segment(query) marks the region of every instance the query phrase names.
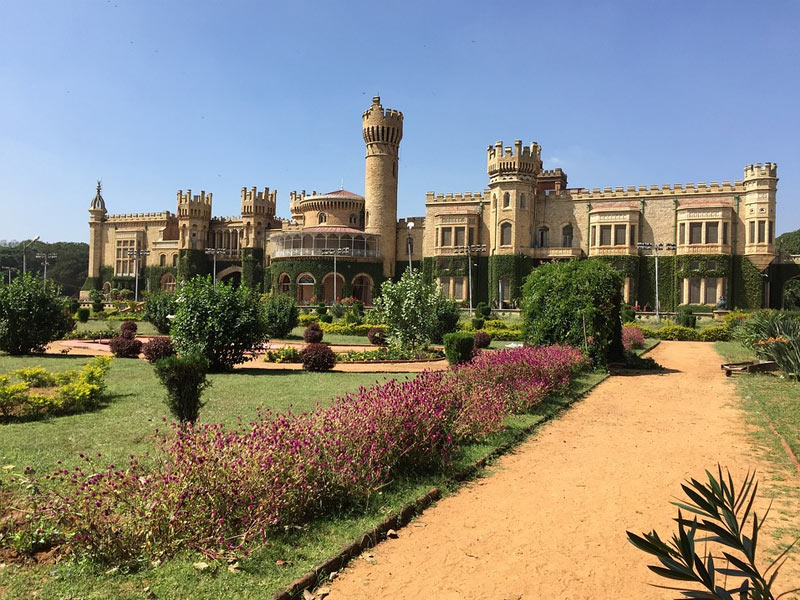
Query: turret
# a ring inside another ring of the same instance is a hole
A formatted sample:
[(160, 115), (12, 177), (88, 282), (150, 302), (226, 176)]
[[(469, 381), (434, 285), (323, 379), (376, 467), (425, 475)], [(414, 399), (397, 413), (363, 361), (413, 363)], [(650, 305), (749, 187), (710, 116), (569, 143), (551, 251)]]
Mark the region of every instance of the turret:
[(104, 200), (101, 193), (101, 181), (98, 179), (95, 197), (91, 201), (89, 210), (90, 214), (89, 227), (90, 225), (89, 248), (89, 260), (88, 277), (93, 278), (99, 278), (102, 265), (103, 247), (103, 223), (106, 219), (107, 212)]
[(177, 216), (179, 224), (180, 244), (180, 249), (195, 249), (200, 250), (204, 249), (211, 217), (212, 203), (212, 193), (207, 194), (204, 190), (198, 195), (192, 195), (191, 188), (184, 193), (182, 189), (177, 191)]
[(265, 187), (263, 191), (258, 191), (255, 186), (249, 190), (245, 187), (241, 188), (241, 212), (243, 223), (243, 233), (242, 248), (257, 248), (262, 246), (264, 228), (268, 226), (275, 215), (277, 191)]
[(365, 192), (365, 232), (380, 235), (380, 250), (383, 261), (383, 273), (386, 278), (394, 276), (396, 253), (397, 196), (399, 147), (403, 132), (403, 114), (397, 110), (383, 109), (379, 96), (375, 96), (368, 110), (363, 113), (362, 132), (366, 147)]
[(777, 174), (777, 164), (768, 162), (763, 164), (758, 163), (746, 166), (744, 170), (744, 205), (740, 210), (740, 214), (745, 230), (745, 255), (762, 255), (761, 259), (757, 260), (758, 264), (767, 263), (775, 253), (774, 242), (776, 208)]

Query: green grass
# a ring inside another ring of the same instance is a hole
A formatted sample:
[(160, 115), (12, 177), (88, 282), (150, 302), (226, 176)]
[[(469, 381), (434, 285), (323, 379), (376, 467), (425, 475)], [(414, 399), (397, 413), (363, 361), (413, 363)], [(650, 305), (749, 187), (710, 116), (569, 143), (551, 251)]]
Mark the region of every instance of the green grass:
[[(95, 320), (90, 320), (85, 323), (77, 322), (77, 332), (86, 332), (105, 331), (111, 328), (116, 332), (119, 332), (122, 321), (115, 320), (111, 321)], [(156, 336), (160, 335), (153, 325), (146, 321), (137, 321), (137, 334), (144, 336)]]
[[(226, 599), (231, 598), (267, 598), (327, 558), (432, 487), (438, 487), (445, 495), (459, 488), (446, 474), (421, 473), (397, 480), (382, 492), (374, 494), (364, 506), (280, 534), (240, 563), (240, 572), (231, 574), (225, 564), (215, 564), (202, 574), (191, 566), (200, 558), (190, 553), (133, 573), (103, 569), (89, 563), (72, 561), (20, 568), (12, 565), (0, 569), (0, 594), (10, 599), (32, 597), (45, 598), (122, 599), (145, 598), (150, 591), (158, 598)], [(113, 399), (107, 408), (89, 415), (5, 426), (0, 441), (0, 456), (13, 452), (20, 457), (39, 452), (37, 457), (24, 462), (45, 466), (64, 453), (89, 443), (109, 456), (143, 451), (150, 447), (149, 434), (165, 412), (159, 399), (145, 399), (158, 389), (148, 366), (141, 361), (117, 360), (108, 377)], [(214, 385), (219, 395), (214, 409), (214, 395), (200, 418), (233, 424), (238, 413), (246, 419), (255, 415), (256, 406), (267, 404), (280, 411), (294, 401), (296, 406), (310, 408), (315, 400), (323, 400), (333, 391), (340, 394), (359, 385), (373, 383), (380, 375), (324, 374), (286, 372), (276, 375), (266, 371), (257, 373), (242, 372), (214, 376)], [(465, 467), (497, 448), (524, 439), (526, 428), (540, 422), (580, 396), (606, 376), (597, 370), (577, 377), (569, 394), (540, 405), (533, 414), (509, 417), (506, 429), (481, 443), (461, 448), (454, 461), (453, 472)], [(35, 360), (0, 357), (0, 372), (25, 364), (35, 364)], [(47, 368), (59, 363), (72, 367), (81, 359), (53, 358)], [(288, 566), (276, 566), (276, 560), (288, 561)], [(246, 395), (255, 395), (262, 400), (246, 400)], [(279, 390), (279, 395), (268, 396), (269, 390)], [(136, 429), (139, 434), (126, 433), (126, 429)]]
[[(371, 345), (366, 335), (361, 336), (351, 335), (344, 335), (325, 333), (323, 339), (324, 342), (336, 345), (364, 345), (371, 346)], [(294, 328), (289, 336), (279, 339), (272, 339), (269, 341), (277, 342), (284, 341), (303, 342), (303, 335), (305, 328), (299, 326)]]

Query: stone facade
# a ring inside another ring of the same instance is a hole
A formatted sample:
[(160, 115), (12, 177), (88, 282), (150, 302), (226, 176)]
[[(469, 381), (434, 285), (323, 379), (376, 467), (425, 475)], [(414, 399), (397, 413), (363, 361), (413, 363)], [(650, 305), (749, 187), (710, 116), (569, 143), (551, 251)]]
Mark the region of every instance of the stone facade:
[(240, 217), (212, 218), (212, 193), (177, 192), (177, 213), (107, 215), (99, 185), (91, 204), (89, 277), (86, 288), (126, 284), (135, 273), (135, 260), (128, 251), (149, 250), (141, 260), (141, 269), (151, 269), (148, 285), (174, 290), (176, 279), (209, 270), (205, 249), (216, 249), (222, 276), (244, 276), (247, 284), (279, 289), (305, 302), (355, 295), (369, 302), (381, 280), (398, 277), (409, 264), (439, 282), (445, 295), (468, 302), (472, 279), (472, 301), (486, 300), (507, 307), (517, 302), (523, 277), (541, 262), (599, 257), (624, 272), (626, 301), (655, 305), (652, 250), (639, 248), (643, 244), (664, 245), (658, 253), (664, 279), (658, 301), (668, 309), (681, 304), (715, 304), (722, 295), (741, 305), (769, 305), (769, 267), (775, 257), (774, 245), (777, 168), (773, 163), (747, 165), (742, 181), (601, 188), (570, 188), (563, 169), (543, 170), (542, 150), (538, 143), (505, 145), (500, 141), (487, 148), (488, 187), (484, 191), (459, 194), (426, 194), (425, 216), (397, 220), (398, 149), (403, 135), (403, 113), (382, 107), (379, 96), (362, 116), (362, 133), (366, 148), (364, 197), (342, 189), (325, 194), (292, 191), (290, 195), (291, 220), (276, 217), (277, 192), (242, 188)]

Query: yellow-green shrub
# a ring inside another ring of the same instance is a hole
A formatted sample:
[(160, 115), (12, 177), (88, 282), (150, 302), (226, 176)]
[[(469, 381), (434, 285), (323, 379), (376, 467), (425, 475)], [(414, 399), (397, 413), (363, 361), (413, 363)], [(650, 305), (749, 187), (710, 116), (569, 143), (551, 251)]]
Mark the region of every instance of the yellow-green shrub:
[(323, 331), (328, 334), (341, 335), (365, 336), (374, 325), (365, 323), (363, 324), (349, 324), (341, 322), (328, 323), (322, 322), (320, 325)]
[(26, 382), (11, 383), (9, 376), (3, 374), (0, 378), (0, 412), (6, 419), (16, 412), (18, 408), (24, 404), (29, 387)]
[(699, 331), (698, 334), (700, 341), (712, 342), (719, 341), (726, 341), (730, 339), (729, 331), (727, 327), (723, 325), (712, 326)]
[(39, 365), (34, 367), (20, 369), (10, 372), (13, 376), (26, 383), (31, 387), (41, 388), (46, 387), (51, 387), (56, 384), (56, 376)]

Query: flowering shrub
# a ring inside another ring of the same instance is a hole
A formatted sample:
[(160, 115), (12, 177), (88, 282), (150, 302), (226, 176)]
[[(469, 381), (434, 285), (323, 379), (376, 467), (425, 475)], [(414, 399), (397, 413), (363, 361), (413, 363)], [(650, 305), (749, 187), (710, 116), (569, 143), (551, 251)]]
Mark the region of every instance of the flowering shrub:
[(74, 549), (103, 562), (115, 564), (167, 556), (188, 548), (223, 555), (247, 554), (247, 547), (268, 538), (275, 527), (301, 525), (315, 516), (362, 503), (402, 471), (447, 468), (459, 443), (481, 439), (501, 429), (508, 413), (529, 409), (548, 395), (565, 389), (571, 376), (588, 363), (577, 349), (561, 346), (539, 348), (518, 348), (481, 354), (470, 363), (445, 372), (425, 372), (410, 380), (391, 380), (334, 400), (329, 407), (302, 414), (263, 414), (254, 422), (229, 431), (221, 425), (173, 426), (169, 432), (158, 432), (157, 460), (143, 462), (132, 456), (127, 466), (97, 464), (100, 459), (84, 457), (86, 464), (80, 468), (59, 470), (47, 480), (34, 482), (44, 491), (35, 516), (44, 527), (56, 525), (65, 532)]
[(264, 362), (285, 363), (296, 363), (301, 362), (300, 355), (300, 351), (293, 347), (285, 347), (274, 350), (268, 350), (264, 358)]
[(323, 331), (320, 326), (316, 323), (310, 323), (305, 329), (303, 337), (305, 342), (309, 344), (317, 344), (322, 342), (323, 336)]
[(304, 370), (321, 372), (332, 369), (336, 361), (336, 357), (329, 344), (317, 343), (309, 343), (300, 353), (300, 357)]
[(336, 354), (336, 360), (343, 362), (366, 361), (420, 360), (435, 360), (443, 357), (443, 353), (438, 350), (430, 350), (432, 349), (414, 351), (400, 348), (396, 346), (390, 347), (383, 347), (373, 350), (362, 350), (364, 351), (353, 350)]
[(172, 343), (170, 337), (155, 337), (150, 339), (142, 348), (142, 351), (145, 357), (151, 364), (163, 358), (174, 355), (175, 351)]
[(622, 331), (622, 339), (623, 345), (626, 351), (631, 351), (629, 350), (644, 348), (645, 342), (644, 335), (641, 328), (635, 327), (623, 326)]
[(386, 332), (384, 327), (371, 327), (367, 333), (367, 337), (370, 342), (371, 343), (378, 346), (386, 346), (387, 344)]

